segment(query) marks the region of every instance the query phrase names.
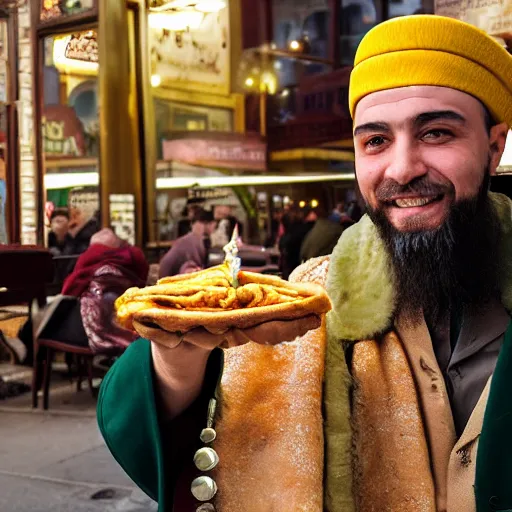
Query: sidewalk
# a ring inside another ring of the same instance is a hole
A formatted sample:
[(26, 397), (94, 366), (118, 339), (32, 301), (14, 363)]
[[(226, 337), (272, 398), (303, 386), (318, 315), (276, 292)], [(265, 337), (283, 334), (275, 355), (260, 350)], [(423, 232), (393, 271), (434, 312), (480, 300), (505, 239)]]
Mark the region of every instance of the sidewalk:
[[(142, 512), (156, 512), (157, 505), (134, 486), (113, 458), (105, 445), (97, 427), (95, 413), (96, 404), (84, 382), (83, 392), (76, 393), (76, 387), (57, 373), (52, 376), (49, 412), (33, 411), (30, 406), (30, 393), (8, 400), (0, 401), (0, 512), (110, 512), (119, 511)], [(2, 374), (6, 375), (8, 369), (4, 366)]]

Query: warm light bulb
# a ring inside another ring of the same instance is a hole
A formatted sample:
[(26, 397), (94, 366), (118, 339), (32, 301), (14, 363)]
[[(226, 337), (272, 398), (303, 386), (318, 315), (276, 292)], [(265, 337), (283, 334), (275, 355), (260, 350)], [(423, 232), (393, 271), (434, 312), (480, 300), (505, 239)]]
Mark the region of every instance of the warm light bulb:
[(245, 81), (245, 85), (248, 87), (252, 87), (254, 84), (254, 79), (252, 77), (248, 77)]
[(294, 40), (290, 42), (289, 47), (292, 51), (299, 51), (301, 47), (300, 41)]
[(281, 96), (284, 97), (288, 97), (290, 95), (290, 91), (289, 89), (285, 89), (281, 92)]
[(319, 204), (318, 200), (314, 199), (311, 202), (311, 206), (312, 208), (316, 208), (320, 205)]
[(153, 74), (151, 77), (151, 83), (152, 87), (159, 87), (161, 84), (161, 76), (157, 74)]
[(304, 208), (306, 206), (306, 202), (304, 201), (300, 201), (299, 203), (299, 207), (302, 208)]

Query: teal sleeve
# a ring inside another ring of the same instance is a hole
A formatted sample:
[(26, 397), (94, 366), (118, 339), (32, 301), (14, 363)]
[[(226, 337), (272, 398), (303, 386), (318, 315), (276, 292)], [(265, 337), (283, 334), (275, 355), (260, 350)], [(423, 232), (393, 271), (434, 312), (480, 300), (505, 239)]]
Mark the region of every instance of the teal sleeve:
[(165, 477), (163, 473), (163, 455), (153, 386), (152, 367), (150, 344), (147, 340), (139, 339), (129, 346), (125, 352), (112, 367), (104, 379), (100, 389), (97, 408), (98, 425), (108, 447), (116, 460), (135, 483), (154, 500), (159, 501), (160, 492), (163, 488)]
[(162, 425), (159, 421), (155, 398), (154, 375), (149, 340), (139, 339), (133, 343), (112, 367), (104, 379), (99, 394), (97, 410), (99, 428), (111, 453), (127, 474), (146, 494), (159, 503), (159, 511), (171, 510), (175, 488), (185, 465), (191, 461), (198, 435), (205, 422), (208, 400), (214, 393), (222, 372), (223, 354), (221, 350), (214, 350), (209, 359), (203, 389), (197, 401), (179, 417), (166, 425)]

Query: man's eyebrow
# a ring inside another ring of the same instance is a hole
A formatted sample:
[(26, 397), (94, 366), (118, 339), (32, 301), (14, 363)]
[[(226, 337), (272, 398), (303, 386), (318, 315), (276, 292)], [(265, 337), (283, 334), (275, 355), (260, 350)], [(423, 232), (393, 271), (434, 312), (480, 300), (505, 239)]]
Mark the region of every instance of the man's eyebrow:
[(383, 122), (370, 122), (357, 126), (354, 130), (354, 137), (363, 133), (380, 132), (389, 132), (390, 130), (389, 125)]
[(433, 121), (444, 120), (455, 121), (462, 124), (466, 124), (466, 119), (460, 114), (454, 111), (450, 110), (446, 110), (442, 111), (436, 111), (426, 112), (418, 115), (414, 120), (414, 124), (416, 127), (420, 127), (428, 123)]

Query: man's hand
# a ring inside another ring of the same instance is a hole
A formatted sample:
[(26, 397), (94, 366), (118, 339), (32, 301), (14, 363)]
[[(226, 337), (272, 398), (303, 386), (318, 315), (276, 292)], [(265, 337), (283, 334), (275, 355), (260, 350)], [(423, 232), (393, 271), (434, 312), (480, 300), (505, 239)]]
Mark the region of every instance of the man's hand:
[(228, 348), (242, 345), (251, 341), (266, 345), (273, 345), (283, 342), (292, 341), (310, 331), (319, 327), (321, 323), (320, 317), (316, 315), (311, 315), (293, 320), (279, 320), (266, 322), (247, 329), (231, 329), (225, 333), (219, 334), (213, 334), (201, 327), (196, 328), (184, 334), (166, 332), (160, 329), (137, 325), (138, 331), (153, 342), (168, 348), (174, 348), (181, 344), (185, 343), (208, 350), (212, 350), (217, 347)]
[(160, 329), (138, 325), (137, 329), (139, 333), (152, 341), (152, 355), (158, 388), (159, 402), (162, 408), (164, 417), (171, 419), (177, 416), (192, 404), (199, 395), (203, 383), (206, 364), (210, 353), (215, 347), (228, 348), (242, 345), (251, 341), (266, 345), (273, 345), (287, 341), (292, 341), (311, 330), (319, 327), (322, 319), (316, 315), (310, 315), (302, 318), (286, 321), (271, 321), (246, 329), (232, 329), (223, 334), (213, 334), (203, 328), (197, 328), (181, 335), (164, 331)]

